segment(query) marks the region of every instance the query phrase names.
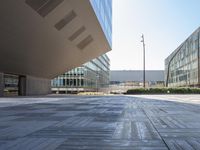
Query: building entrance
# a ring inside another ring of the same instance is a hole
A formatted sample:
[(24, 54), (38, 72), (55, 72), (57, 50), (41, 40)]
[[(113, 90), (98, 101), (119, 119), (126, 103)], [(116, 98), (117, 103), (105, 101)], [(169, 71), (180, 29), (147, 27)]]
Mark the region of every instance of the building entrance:
[(10, 74), (4, 74), (4, 96), (18, 96), (18, 92), (19, 88), (18, 89), (19, 76)]

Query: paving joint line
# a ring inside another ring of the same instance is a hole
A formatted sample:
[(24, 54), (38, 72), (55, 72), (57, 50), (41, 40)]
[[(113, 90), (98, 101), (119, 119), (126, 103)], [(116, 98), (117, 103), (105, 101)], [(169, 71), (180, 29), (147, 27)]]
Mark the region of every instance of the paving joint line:
[[(147, 114), (145, 110), (141, 107), (140, 103), (136, 102), (139, 107), (145, 114), (147, 118), (150, 122), (158, 134), (165, 145), (168, 150), (170, 150), (169, 146), (167, 144), (164, 139), (163, 139), (161, 135), (155, 126), (150, 118)], [(137, 100), (141, 101), (143, 100), (139, 99)]]

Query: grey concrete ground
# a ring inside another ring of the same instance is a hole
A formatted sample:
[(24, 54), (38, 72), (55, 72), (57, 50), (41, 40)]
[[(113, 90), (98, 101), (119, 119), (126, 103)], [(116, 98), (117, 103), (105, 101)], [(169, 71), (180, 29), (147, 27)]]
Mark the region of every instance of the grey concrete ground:
[[(137, 97), (125, 96), (79, 96), (55, 97), (55, 96), (36, 98), (0, 98), (0, 149), (5, 150), (25, 150), (29, 149), (34, 150), (67, 150), (127, 150), (165, 150), (169, 149), (174, 150), (196, 150), (200, 149), (200, 95), (181, 96), (183, 95), (169, 96), (141, 96)], [(195, 98), (195, 103), (187, 102)]]

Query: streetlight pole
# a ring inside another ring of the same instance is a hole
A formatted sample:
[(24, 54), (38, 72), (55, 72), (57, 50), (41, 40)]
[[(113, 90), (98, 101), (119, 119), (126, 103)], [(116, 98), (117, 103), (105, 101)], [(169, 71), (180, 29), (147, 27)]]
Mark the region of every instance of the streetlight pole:
[(145, 89), (145, 46), (144, 35), (142, 34), (141, 38), (142, 36), (142, 41), (141, 41), (143, 44), (143, 86)]
[(96, 78), (96, 92), (98, 92), (98, 88), (99, 76), (98, 72), (97, 71)]

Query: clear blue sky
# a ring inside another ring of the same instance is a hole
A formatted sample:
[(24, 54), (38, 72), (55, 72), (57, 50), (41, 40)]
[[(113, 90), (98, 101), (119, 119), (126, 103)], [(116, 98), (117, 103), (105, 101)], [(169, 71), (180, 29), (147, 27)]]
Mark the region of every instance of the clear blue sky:
[(200, 26), (200, 0), (113, 0), (113, 50), (107, 54), (111, 60), (111, 70), (129, 70), (134, 69), (141, 70), (143, 65), (142, 54), (142, 49), (141, 36), (142, 32), (145, 36), (146, 48), (146, 70), (160, 69), (164, 69), (164, 59), (174, 50), (195, 30)]

